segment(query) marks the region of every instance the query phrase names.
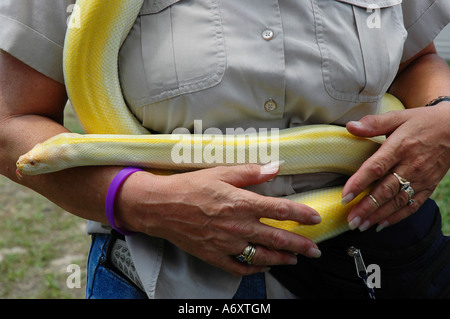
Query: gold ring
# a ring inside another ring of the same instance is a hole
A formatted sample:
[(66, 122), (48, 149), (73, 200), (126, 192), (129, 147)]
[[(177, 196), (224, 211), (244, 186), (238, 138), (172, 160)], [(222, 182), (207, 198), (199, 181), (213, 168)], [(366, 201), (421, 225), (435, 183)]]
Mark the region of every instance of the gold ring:
[(236, 256), (237, 260), (241, 262), (246, 262), (250, 265), (252, 262), (252, 260), (256, 252), (256, 248), (254, 244), (250, 243), (249, 244), (243, 251), (240, 255)]
[(369, 196), (373, 202), (374, 202), (378, 209), (380, 206), (380, 205), (378, 201), (374, 198), (374, 195), (373, 197), (370, 193)]

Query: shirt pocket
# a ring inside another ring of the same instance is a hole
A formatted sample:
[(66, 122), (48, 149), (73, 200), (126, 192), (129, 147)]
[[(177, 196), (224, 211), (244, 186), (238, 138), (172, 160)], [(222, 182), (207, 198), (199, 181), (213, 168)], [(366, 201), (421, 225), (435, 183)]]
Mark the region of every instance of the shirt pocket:
[(220, 83), (225, 72), (226, 63), (225, 46), (218, 0), (193, 1), (185, 0), (146, 0), (135, 25), (124, 44), (121, 50), (120, 68), (123, 92), (126, 100), (131, 107), (141, 107), (185, 94), (191, 93), (212, 87)]
[(331, 97), (338, 100), (354, 102), (376, 102), (388, 89), (395, 77), (401, 60), (406, 33), (403, 23), (401, 0), (387, 0), (374, 2), (373, 0), (314, 0), (313, 5), (316, 29), (316, 36), (322, 60), (322, 72), (325, 89)]

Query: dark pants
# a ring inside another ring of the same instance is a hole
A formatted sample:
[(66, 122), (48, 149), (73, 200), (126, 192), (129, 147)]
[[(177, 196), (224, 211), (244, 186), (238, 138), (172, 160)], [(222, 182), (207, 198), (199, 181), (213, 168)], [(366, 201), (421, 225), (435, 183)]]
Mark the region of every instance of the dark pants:
[(450, 298), (450, 238), (443, 235), (441, 231), (441, 216), (438, 208), (434, 201), (428, 200), (417, 212), (404, 220), (377, 233), (374, 227), (364, 232), (357, 230), (347, 232), (335, 238), (323, 242), (318, 245), (323, 255), (318, 259), (312, 259), (299, 256), (298, 265), (274, 267), (270, 272), (292, 292), (302, 298), (345, 298), (364, 299), (370, 297), (363, 282), (357, 275), (354, 259), (347, 254), (347, 249), (351, 246), (360, 249), (366, 266), (374, 264), (379, 266), (381, 283), (380, 288), (375, 288), (375, 297), (379, 299), (410, 298)]

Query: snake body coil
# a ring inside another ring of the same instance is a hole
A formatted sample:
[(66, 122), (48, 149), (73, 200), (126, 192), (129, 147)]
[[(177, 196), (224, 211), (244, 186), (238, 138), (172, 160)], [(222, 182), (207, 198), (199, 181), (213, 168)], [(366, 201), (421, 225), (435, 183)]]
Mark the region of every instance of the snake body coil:
[[(270, 151), (277, 151), (279, 159), (285, 161), (279, 174), (295, 174), (317, 172), (335, 172), (350, 175), (354, 173), (366, 159), (378, 149), (383, 139), (358, 138), (348, 133), (345, 128), (331, 125), (316, 125), (280, 130), (275, 143), (272, 135), (250, 134), (243, 136), (191, 135), (167, 135), (150, 134), (131, 113), (122, 96), (118, 72), (118, 51), (135, 21), (144, 0), (78, 0), (76, 4), (81, 14), (80, 28), (69, 28), (66, 37), (64, 55), (64, 71), (67, 90), (71, 102), (87, 134), (83, 135), (68, 133), (58, 135), (38, 145), (18, 160), (17, 167), (20, 173), (32, 175), (52, 172), (77, 166), (96, 165), (130, 165), (156, 169), (179, 170), (199, 169), (219, 165), (241, 164), (234, 155), (231, 160), (226, 154), (244, 152), (247, 163), (253, 148), (271, 147)], [(341, 205), (342, 186), (288, 196), (289, 199), (309, 205), (322, 215), (322, 223), (312, 226), (300, 225), (296, 222), (261, 219), (263, 223), (300, 234), (318, 242), (338, 235), (349, 229), (346, 218), (353, 205), (368, 192), (363, 193), (351, 203), (345, 206)], [(186, 151), (194, 150), (198, 142), (202, 153), (201, 161), (174, 161), (174, 150), (177, 146)], [(390, 94), (383, 98), (383, 111), (403, 108), (400, 102)], [(205, 154), (213, 155), (214, 161), (207, 161)], [(255, 162), (262, 163), (259, 157)], [(224, 152), (218, 155), (219, 149)]]

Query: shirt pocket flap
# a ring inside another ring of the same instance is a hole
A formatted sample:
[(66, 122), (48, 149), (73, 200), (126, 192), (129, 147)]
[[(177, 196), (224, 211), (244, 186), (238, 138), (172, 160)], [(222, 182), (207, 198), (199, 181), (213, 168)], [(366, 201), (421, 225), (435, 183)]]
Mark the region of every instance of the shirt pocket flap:
[(377, 1), (375, 4), (373, 0), (337, 0), (335, 1), (346, 3), (360, 7), (367, 8), (367, 9), (384, 8), (391, 7), (402, 3), (402, 0), (389, 0)]
[[(125, 41), (121, 49), (121, 56), (119, 69), (124, 97), (130, 108), (134, 109), (210, 88), (220, 83), (225, 73), (227, 59), (219, 5), (219, 0), (196, 1), (170, 0), (146, 0), (144, 5), (148, 6), (142, 10), (137, 22)], [(187, 32), (185, 27), (190, 25), (201, 26)], [(156, 12), (158, 4), (160, 11)]]
[(182, 0), (145, 0), (139, 14), (140, 15), (154, 14), (159, 12), (162, 11), (175, 3), (176, 3)]

